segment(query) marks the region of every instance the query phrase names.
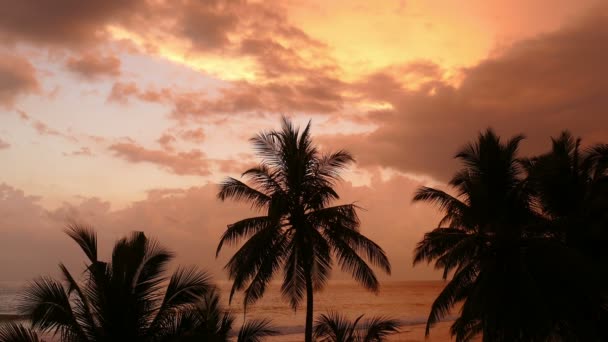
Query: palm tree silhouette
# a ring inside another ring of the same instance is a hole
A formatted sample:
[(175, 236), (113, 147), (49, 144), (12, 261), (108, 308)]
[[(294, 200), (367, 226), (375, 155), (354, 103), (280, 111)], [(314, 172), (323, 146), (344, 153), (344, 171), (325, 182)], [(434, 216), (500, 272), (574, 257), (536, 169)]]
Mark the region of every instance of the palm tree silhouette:
[[(608, 241), (608, 144), (597, 144), (582, 150), (580, 138), (574, 138), (570, 132), (564, 130), (558, 138), (552, 138), (552, 151), (524, 161), (528, 175), (526, 181), (535, 201), (535, 207), (545, 219), (535, 232), (558, 241), (569, 249), (561, 248), (561, 253), (567, 253), (569, 261), (578, 276), (573, 279), (562, 279), (558, 295), (564, 298), (559, 301), (564, 309), (565, 324), (560, 324), (560, 333), (565, 336), (579, 336), (581, 340), (608, 340), (608, 333), (605, 328), (608, 323), (608, 273), (604, 266), (608, 260), (608, 254), (605, 247)], [(565, 270), (561, 261), (561, 273), (574, 274)], [(567, 296), (562, 295), (568, 288), (568, 280), (571, 284)], [(579, 293), (585, 293), (587, 298), (580, 298)]]
[(378, 342), (385, 341), (388, 336), (399, 332), (400, 323), (396, 320), (383, 317), (373, 317), (364, 321), (361, 321), (364, 315), (357, 317), (354, 321), (350, 321), (344, 316), (334, 312), (331, 312), (327, 314), (323, 314), (315, 321), (314, 334), (316, 340), (322, 342)]
[(580, 147), (581, 139), (573, 137), (570, 132), (565, 131), (557, 138), (552, 138), (552, 148), (550, 152), (525, 161), (525, 165), (528, 172), (527, 182), (533, 191), (539, 208), (543, 215), (549, 218), (548, 223), (552, 226), (544, 228), (567, 244), (595, 257), (605, 253), (605, 246), (608, 236), (605, 228), (608, 224), (608, 144), (597, 144), (583, 151)]
[(226, 267), (233, 282), (230, 301), (236, 291), (244, 290), (244, 307), (253, 303), (262, 296), (268, 283), (279, 270), (283, 270), (282, 294), (295, 310), (306, 295), (306, 314), (305, 341), (312, 342), (313, 304), (313, 292), (324, 287), (332, 267), (332, 253), (344, 272), (348, 272), (367, 289), (378, 292), (379, 284), (375, 274), (363, 258), (390, 274), (390, 264), (383, 250), (359, 232), (359, 221), (354, 204), (329, 206), (332, 201), (340, 199), (333, 186), (340, 180), (340, 173), (354, 158), (344, 150), (322, 156), (310, 140), (310, 122), (302, 132), (287, 119), (283, 117), (281, 130), (261, 133), (251, 139), (257, 154), (262, 160), (259, 165), (244, 172), (243, 176), (249, 180), (250, 185), (233, 178), (228, 178), (222, 183), (218, 197), (222, 200), (231, 199), (248, 201), (255, 209), (264, 210), (264, 215), (245, 219), (229, 225), (222, 237), (217, 248), (218, 254), (225, 243), (235, 244), (242, 240), (247, 240), (229, 261)]
[(554, 228), (562, 224), (537, 207), (572, 209), (572, 205), (555, 205), (561, 199), (548, 192), (546, 200), (542, 198), (542, 186), (538, 183), (540, 178), (549, 177), (555, 182), (555, 177), (542, 172), (548, 164), (549, 156), (525, 161), (516, 157), (521, 136), (516, 136), (503, 144), (491, 129), (479, 136), (476, 142), (467, 146), (455, 156), (463, 162), (465, 167), (455, 175), (449, 183), (456, 191), (455, 196), (436, 189), (422, 187), (413, 199), (437, 204), (445, 214), (438, 227), (425, 235), (416, 247), (414, 263), (434, 261), (436, 267), (444, 270), (444, 279), (453, 271), (452, 278), (433, 303), (426, 327), (427, 336), (431, 326), (448, 313), (457, 302), (462, 302), (460, 314), (450, 329), (458, 341), (467, 341), (482, 332), (484, 341), (597, 340), (598, 323), (603, 314), (605, 301), (592, 278), (591, 267), (582, 256), (562, 241), (560, 230)]
[(153, 240), (148, 239), (143, 233), (137, 232), (115, 243), (110, 263), (98, 259), (96, 235), (91, 229), (75, 225), (65, 231), (80, 247), (88, 259), (84, 280), (78, 282), (63, 264), (59, 265), (63, 278), (63, 282), (47, 277), (38, 278), (28, 286), (21, 299), (20, 312), (28, 318), (33, 329), (60, 336), (62, 341), (169, 341), (183, 332), (179, 330), (181, 313), (188, 310), (199, 301), (201, 297), (211, 290), (210, 278), (206, 273), (193, 268), (179, 268), (168, 279), (165, 275), (166, 268), (173, 255)]
[[(420, 187), (413, 200), (434, 203), (445, 213), (437, 228), (426, 234), (415, 250), (414, 264), (435, 261), (435, 266), (444, 270), (444, 280), (450, 272), (455, 272), (452, 278), (434, 302), (427, 323), (426, 332), (427, 336), (432, 325), (444, 317), (457, 302), (464, 301), (460, 316), (451, 328), (458, 341), (465, 341), (483, 331), (485, 340), (504, 340), (499, 335), (512, 328), (508, 326), (513, 320), (500, 312), (509, 312), (503, 302), (509, 297), (504, 294), (502, 284), (511, 283), (510, 279), (519, 279), (518, 249), (518, 244), (524, 226), (535, 218), (530, 208), (528, 196), (522, 185), (522, 171), (516, 155), (522, 136), (515, 136), (503, 144), (493, 130), (489, 129), (478, 137), (477, 141), (464, 147), (456, 156), (466, 166), (455, 175), (449, 183), (455, 189), (456, 195), (428, 187)], [(518, 333), (525, 328), (523, 324), (515, 329)]]

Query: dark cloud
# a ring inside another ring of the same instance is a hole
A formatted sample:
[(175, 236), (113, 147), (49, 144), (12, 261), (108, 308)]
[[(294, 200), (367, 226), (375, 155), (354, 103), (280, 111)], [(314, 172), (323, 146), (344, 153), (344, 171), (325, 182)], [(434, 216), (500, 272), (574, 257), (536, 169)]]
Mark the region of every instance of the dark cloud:
[(172, 107), (172, 116), (179, 120), (215, 115), (246, 113), (291, 113), (295, 112), (318, 113), (333, 113), (341, 109), (345, 100), (342, 93), (346, 87), (344, 83), (332, 78), (320, 76), (315, 78), (300, 82), (271, 82), (260, 85), (244, 81), (232, 82), (230, 86), (220, 89), (217, 95), (211, 97), (204, 92), (195, 91), (187, 92), (180, 92), (165, 88), (160, 90), (141, 90), (134, 81), (129, 83), (115, 82), (107, 99), (107, 101), (125, 104), (132, 98), (148, 102), (165, 104)]
[(247, 82), (235, 82), (229, 87), (220, 90), (219, 95), (213, 99), (205, 96), (193, 96), (187, 93), (175, 94), (172, 99), (174, 106), (173, 116), (180, 119), (215, 114), (232, 114), (245, 112), (266, 113), (264, 112), (279, 113), (295, 112), (322, 113), (337, 112), (342, 106), (341, 83), (332, 79), (318, 78), (318, 79), (294, 83), (272, 82), (262, 85), (258, 85)]
[(116, 77), (121, 74), (121, 61), (115, 56), (102, 56), (96, 53), (86, 53), (76, 57), (71, 57), (66, 64), (67, 69), (85, 79), (92, 80), (105, 76)]
[(0, 0), (0, 40), (11, 42), (27, 41), (36, 44), (46, 44), (60, 46), (77, 46), (92, 45), (105, 36), (107, 24), (124, 22), (139, 10), (143, 12), (146, 1), (142, 0), (58, 0), (50, 1), (28, 0)]
[(36, 93), (41, 89), (36, 75), (36, 70), (32, 64), (27, 60), (20, 57), (9, 55), (4, 55), (0, 54), (0, 106), (12, 107), (19, 96), (25, 94)]
[(212, 0), (210, 1), (182, 1), (179, 10), (179, 19), (177, 22), (177, 32), (181, 35), (189, 39), (194, 50), (202, 50), (206, 51), (225, 47), (231, 44), (228, 34), (235, 30), (239, 21), (239, 16), (238, 12), (239, 8), (244, 6), (246, 2), (238, 1), (220, 1)]
[[(608, 11), (601, 9), (560, 30), (516, 43), (496, 57), (485, 60), (465, 71), (460, 86), (454, 86), (440, 79), (429, 81), (414, 90), (403, 87), (398, 75), (383, 73), (374, 74), (358, 85), (358, 89), (371, 100), (389, 103), (393, 108), (371, 112), (368, 117), (369, 122), (380, 126), (375, 132), (362, 135), (341, 135), (323, 138), (326, 144), (349, 147), (364, 165), (378, 164), (408, 172), (426, 174), (445, 180), (452, 174), (457, 166), (452, 158), (458, 148), (475, 137), (479, 131), (491, 125), (505, 138), (522, 132), (529, 137), (522, 145), (525, 153), (536, 153), (549, 147), (549, 136), (558, 134), (562, 129), (569, 129), (590, 143), (608, 140), (608, 68), (605, 63), (608, 58)], [(434, 74), (433, 67), (424, 67), (426, 73)]]

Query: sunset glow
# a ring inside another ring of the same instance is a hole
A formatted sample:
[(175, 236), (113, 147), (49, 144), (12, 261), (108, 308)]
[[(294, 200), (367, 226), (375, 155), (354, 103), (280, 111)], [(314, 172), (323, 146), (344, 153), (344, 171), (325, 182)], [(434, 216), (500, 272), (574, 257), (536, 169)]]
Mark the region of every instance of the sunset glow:
[[(549, 148), (548, 137), (568, 128), (591, 143), (608, 139), (608, 48), (608, 11), (604, 1), (453, 1), (309, 1), (185, 0), (71, 1), (5, 0), (0, 17), (0, 231), (3, 237), (0, 263), (16, 257), (29, 262), (7, 265), (0, 274), (2, 280), (22, 280), (51, 269), (58, 257), (74, 264), (77, 259), (67, 252), (61, 230), (67, 221), (83, 221), (99, 227), (101, 236), (109, 241), (131, 230), (147, 230), (178, 249), (180, 262), (206, 265), (214, 260), (215, 245), (226, 225), (249, 211), (248, 205), (223, 205), (216, 200), (217, 183), (226, 176), (237, 176), (255, 161), (248, 139), (261, 131), (277, 128), (283, 114), (303, 126), (311, 119), (314, 138), (324, 150), (350, 150), (358, 161), (345, 175), (339, 192), (345, 202), (358, 202), (364, 208), (362, 230), (386, 249), (391, 259), (403, 264), (393, 272), (395, 279), (438, 279), (440, 275), (430, 267), (411, 268), (411, 249), (426, 229), (436, 224), (437, 211), (410, 203), (414, 189), (423, 184), (444, 185), (456, 165), (452, 158), (456, 148), (490, 125), (506, 136), (522, 132), (529, 137), (521, 145), (526, 154)], [(222, 280), (222, 260), (208, 267)]]

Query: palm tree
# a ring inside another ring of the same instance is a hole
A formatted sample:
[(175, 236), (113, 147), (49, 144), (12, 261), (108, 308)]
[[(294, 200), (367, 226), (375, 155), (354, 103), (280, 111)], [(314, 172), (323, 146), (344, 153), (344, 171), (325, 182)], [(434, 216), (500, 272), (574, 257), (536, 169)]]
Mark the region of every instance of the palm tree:
[[(498, 307), (509, 297), (502, 284), (510, 284), (512, 279), (519, 279), (516, 274), (521, 271), (518, 263), (513, 261), (517, 254), (523, 227), (534, 218), (522, 182), (522, 172), (516, 155), (522, 136), (515, 136), (505, 143), (490, 129), (478, 136), (477, 141), (464, 147), (456, 156), (466, 166), (455, 175), (449, 183), (455, 190), (456, 196), (443, 191), (426, 187), (420, 188), (414, 197), (414, 201), (423, 201), (437, 204), (445, 214), (438, 227), (424, 236), (415, 249), (414, 264), (435, 261), (435, 266), (443, 270), (444, 280), (452, 271), (454, 275), (432, 305), (426, 328), (427, 336), (431, 326), (445, 316), (457, 302), (464, 301), (461, 314), (451, 328), (458, 341), (465, 341), (482, 331), (488, 340), (501, 340), (497, 334), (503, 334), (511, 328), (519, 332), (525, 325), (518, 327), (506, 326), (510, 323), (519, 324), (524, 321), (512, 322), (513, 318), (506, 317), (500, 312), (508, 312), (509, 305)], [(518, 287), (524, 284), (518, 284), (512, 291), (519, 293)]]
[[(63, 264), (59, 265), (63, 278), (63, 282), (47, 277), (39, 278), (30, 284), (21, 299), (20, 311), (28, 318), (34, 330), (59, 335), (62, 341), (166, 341), (180, 336), (183, 331), (173, 328), (180, 325), (180, 317), (198, 303), (201, 297), (212, 289), (209, 276), (205, 273), (194, 268), (179, 268), (168, 279), (165, 275), (167, 264), (173, 257), (171, 253), (140, 232), (133, 233), (130, 237), (121, 239), (115, 244), (110, 263), (98, 259), (96, 234), (90, 229), (79, 226), (72, 226), (66, 232), (80, 247), (88, 259), (84, 279), (78, 282)], [(15, 326), (4, 328), (28, 337), (26, 330)]]
[(361, 322), (363, 315), (359, 316), (352, 322), (345, 317), (332, 311), (328, 314), (323, 314), (316, 320), (314, 330), (315, 339), (321, 342), (378, 342), (385, 341), (388, 336), (399, 332), (400, 323), (396, 320), (383, 317), (373, 317)]
[(449, 184), (455, 188), (456, 194), (452, 195), (440, 190), (423, 187), (415, 195), (414, 200), (436, 203), (445, 214), (438, 227), (425, 235), (416, 248), (414, 263), (434, 261), (437, 268), (443, 269), (445, 278), (452, 272), (452, 277), (433, 304), (427, 323), (427, 336), (431, 326), (443, 317), (457, 302), (462, 302), (460, 314), (453, 324), (451, 331), (458, 341), (467, 341), (482, 332), (484, 341), (545, 341), (552, 338), (571, 340), (594, 340), (595, 322), (599, 316), (596, 303), (602, 300), (597, 292), (587, 287), (584, 281), (589, 273), (588, 268), (579, 256), (553, 236), (546, 228), (550, 223), (547, 217), (536, 210), (535, 191), (530, 179), (526, 179), (522, 165), (530, 165), (530, 161), (523, 161), (517, 158), (517, 151), (521, 136), (516, 136), (503, 144), (493, 131), (489, 130), (479, 136), (476, 142), (467, 146), (456, 155), (466, 166), (452, 178)]
[(598, 144), (582, 151), (580, 147), (581, 139), (573, 137), (571, 133), (565, 131), (557, 138), (552, 138), (552, 148), (550, 152), (537, 157), (526, 160), (526, 168), (528, 172), (527, 182), (534, 193), (539, 211), (548, 218), (550, 226), (545, 229), (570, 246), (574, 247), (593, 257), (599, 257), (605, 254), (605, 246), (608, 241), (608, 170), (608, 145)]
[(233, 178), (228, 178), (222, 183), (218, 197), (222, 200), (231, 199), (248, 201), (254, 209), (263, 210), (263, 215), (244, 219), (230, 225), (222, 236), (217, 249), (218, 254), (224, 245), (246, 241), (228, 262), (226, 267), (233, 284), (230, 295), (230, 301), (236, 291), (244, 291), (244, 307), (253, 303), (262, 296), (268, 283), (279, 270), (283, 271), (282, 295), (295, 310), (306, 295), (306, 319), (305, 338), (307, 342), (312, 341), (313, 306), (313, 294), (324, 287), (332, 267), (332, 254), (344, 271), (348, 272), (367, 289), (378, 292), (379, 284), (375, 274), (365, 259), (390, 274), (390, 264), (383, 250), (375, 243), (360, 233), (355, 204), (329, 206), (332, 201), (340, 199), (333, 186), (340, 180), (340, 172), (354, 159), (347, 151), (340, 151), (329, 154), (321, 154), (310, 140), (310, 122), (302, 132), (287, 119), (283, 117), (281, 130), (261, 133), (251, 139), (257, 155), (262, 159), (260, 165), (243, 172), (250, 185)]
[[(567, 298), (577, 300), (570, 304), (569, 312), (577, 314), (567, 318), (568, 328), (560, 329), (571, 335), (585, 335), (585, 340), (607, 340), (608, 336), (605, 327), (608, 322), (608, 273), (605, 268), (608, 257), (605, 247), (608, 243), (608, 144), (597, 144), (584, 150), (580, 147), (582, 138), (575, 138), (567, 131), (563, 131), (559, 137), (553, 138), (551, 152), (526, 160), (524, 164), (528, 173), (526, 181), (534, 196), (536, 210), (545, 218), (544, 223), (537, 231), (559, 241), (569, 248), (568, 252), (577, 263), (574, 268), (585, 273), (580, 275), (573, 281), (580, 285), (576, 292), (588, 294), (590, 298), (585, 301), (571, 294)], [(563, 293), (563, 283), (559, 292)], [(581, 308), (581, 302), (587, 304)], [(568, 307), (563, 302), (561, 307)], [(590, 326), (590, 321), (597, 324)]]

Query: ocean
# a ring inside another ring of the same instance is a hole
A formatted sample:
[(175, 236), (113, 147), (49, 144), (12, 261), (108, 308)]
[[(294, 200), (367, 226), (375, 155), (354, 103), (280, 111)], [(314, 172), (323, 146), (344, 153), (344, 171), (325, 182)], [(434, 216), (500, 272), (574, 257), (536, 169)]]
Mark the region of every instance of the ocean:
[[(445, 284), (443, 281), (387, 281), (382, 283), (380, 291), (377, 295), (367, 291), (353, 282), (330, 282), (322, 292), (316, 293), (315, 302), (315, 315), (332, 311), (337, 311), (353, 319), (363, 314), (368, 318), (376, 315), (399, 319), (403, 325), (399, 334), (391, 337), (390, 341), (416, 342), (429, 341), (451, 341), (449, 334), (449, 328), (451, 316), (431, 330), (430, 338), (425, 339), (424, 332), (425, 323), (432, 303)], [(289, 307), (288, 303), (281, 298), (280, 284), (271, 284), (267, 289), (264, 297), (254, 305), (248, 308), (244, 317), (241, 297), (237, 294), (232, 303), (228, 306), (228, 298), (230, 283), (220, 281), (219, 286), (222, 291), (222, 298), (225, 304), (237, 316), (236, 327), (240, 326), (244, 318), (269, 318), (282, 335), (267, 339), (273, 341), (294, 342), (303, 340), (305, 313), (304, 307), (295, 312)], [(20, 290), (26, 283), (18, 282), (0, 282), (0, 317), (6, 318), (16, 314), (17, 297)]]

